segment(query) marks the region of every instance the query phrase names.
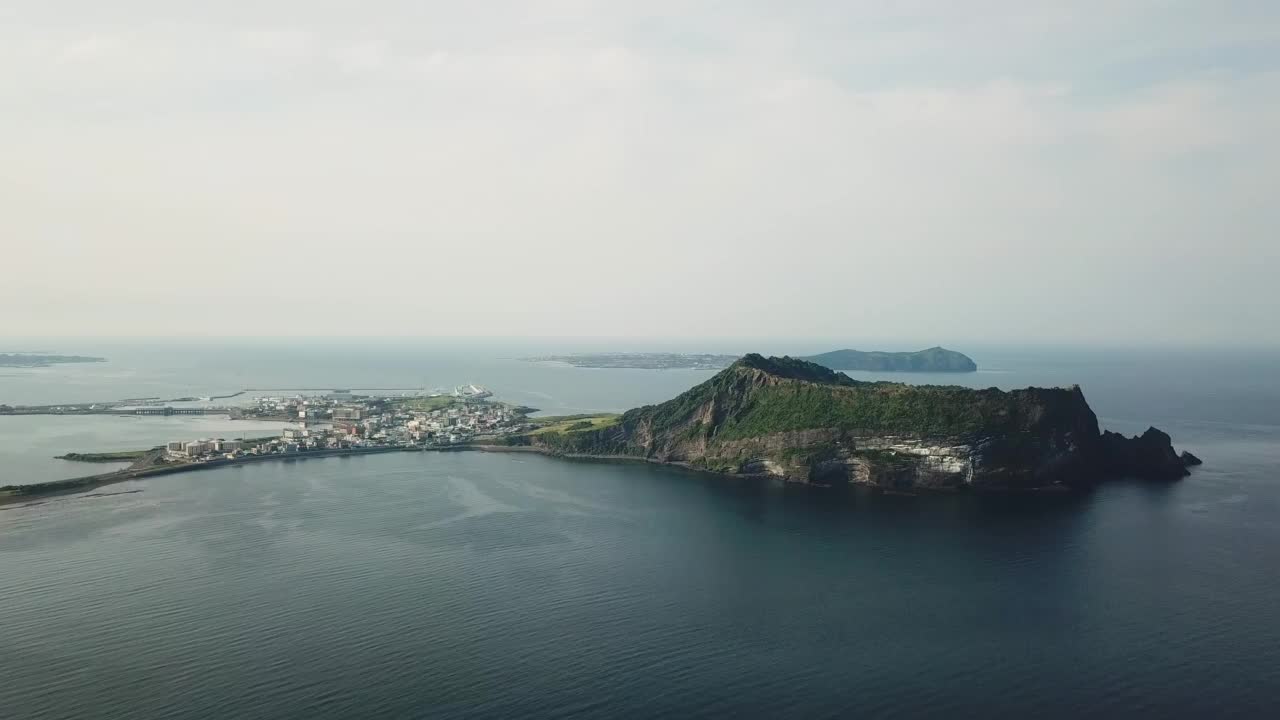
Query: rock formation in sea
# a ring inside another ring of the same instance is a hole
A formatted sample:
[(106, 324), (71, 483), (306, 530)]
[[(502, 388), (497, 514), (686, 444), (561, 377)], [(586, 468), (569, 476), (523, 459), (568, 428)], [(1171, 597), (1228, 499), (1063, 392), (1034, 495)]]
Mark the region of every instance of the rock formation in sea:
[(1102, 431), (1080, 388), (974, 389), (955, 386), (921, 386), (887, 382), (861, 382), (808, 361), (751, 354), (699, 385), (666, 402), (627, 411), (613, 426), (518, 436), (510, 441), (563, 455), (623, 456), (684, 465), (729, 474), (771, 475), (793, 482), (820, 484), (854, 483), (896, 490), (931, 489), (1032, 489), (1056, 486), (1087, 486), (1109, 478), (1177, 479), (1199, 459), (1175, 453), (1169, 436), (1153, 427), (1135, 438)]

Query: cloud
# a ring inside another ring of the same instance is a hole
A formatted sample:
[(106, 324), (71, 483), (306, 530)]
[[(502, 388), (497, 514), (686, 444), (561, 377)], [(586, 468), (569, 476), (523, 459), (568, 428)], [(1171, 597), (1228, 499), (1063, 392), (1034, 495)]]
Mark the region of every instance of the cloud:
[[(1230, 338), (1240, 325), (1222, 322), (1223, 297), (1259, 317), (1277, 307), (1274, 187), (1280, 80), (1271, 10), (1214, 17), (1188, 3), (860, 3), (741, 3), (731, 15), (715, 4), (518, 3), (474, 5), (387, 2), (375, 12), (345, 4), (258, 3), (250, 25), (216, 7), (128, 0), (110, 18), (89, 7), (72, 22), (28, 2), (0, 32), (0, 231), (18, 239), (0, 301), (24, 308), (14, 332), (142, 332), (202, 306), (246, 314), (263, 302), (300, 314), (293, 331), (317, 335), (333, 322), (374, 334), (422, 325), (424, 333), (589, 334), (599, 332), (674, 335), (814, 334), (1011, 339)], [(293, 282), (322, 291), (355, 286), (351, 302), (314, 315)], [(185, 301), (146, 306), (137, 288)], [(66, 297), (87, 305), (84, 313), (65, 312)], [(441, 314), (439, 298), (463, 298)]]
[(298, 61), (306, 59), (312, 55), (315, 40), (310, 32), (300, 29), (278, 28), (250, 28), (233, 32), (233, 36), (245, 50), (265, 56), (262, 60), (273, 60)]

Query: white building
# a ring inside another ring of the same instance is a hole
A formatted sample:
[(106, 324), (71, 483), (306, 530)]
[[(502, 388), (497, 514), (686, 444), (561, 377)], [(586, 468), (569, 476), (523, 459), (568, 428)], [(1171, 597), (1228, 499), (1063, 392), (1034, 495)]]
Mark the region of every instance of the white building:
[(361, 420), (363, 415), (360, 408), (340, 407), (334, 409), (332, 416), (334, 419), (349, 420)]

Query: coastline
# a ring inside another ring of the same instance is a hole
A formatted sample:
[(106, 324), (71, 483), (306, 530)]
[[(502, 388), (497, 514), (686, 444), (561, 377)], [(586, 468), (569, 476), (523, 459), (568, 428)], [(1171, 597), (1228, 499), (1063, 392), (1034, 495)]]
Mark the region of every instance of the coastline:
[[(387, 447), (332, 449), (282, 454), (259, 455), (189, 464), (131, 469), (127, 468), (107, 473), (27, 485), (9, 486), (13, 488), (28, 488), (26, 492), (16, 493), (11, 490), (0, 490), (0, 510), (20, 507), (29, 502), (37, 504), (51, 498), (72, 495), (125, 481), (268, 461), (292, 461), (309, 459), (382, 454), (397, 452), (469, 452), (533, 454), (565, 460), (616, 463), (645, 463), (728, 479), (747, 480), (772, 480), (786, 482), (784, 478), (767, 473), (727, 473), (698, 467), (690, 463), (624, 455), (571, 454), (548, 451), (539, 447), (483, 444), (467, 444), (431, 447)], [(993, 494), (1071, 494), (1075, 490), (1066, 486), (1049, 486), (1037, 488), (976, 490)], [(917, 490), (909, 493), (890, 491), (885, 493), (915, 496), (922, 494), (955, 494), (959, 490)], [(815, 484), (811, 487), (826, 488), (833, 486)]]
[(110, 472), (46, 482), (12, 486), (0, 492), (0, 507), (78, 493), (125, 481), (275, 460), (281, 461), (317, 458), (350, 456), (414, 451), (418, 452), (449, 449), (445, 448), (401, 447), (374, 447), (308, 451), (284, 454), (258, 455), (196, 463), (142, 468), (136, 469), (126, 468)]
[[(530, 446), (470, 445), (438, 449), (460, 451), (465, 450), (496, 453), (529, 453), (562, 460), (617, 463), (645, 463), (662, 467), (675, 468), (695, 473), (733, 480), (768, 480), (814, 488), (823, 489), (844, 486), (822, 483), (789, 481), (784, 477), (768, 473), (730, 473), (699, 467), (691, 463), (680, 461), (665, 461), (654, 458), (625, 455), (576, 454), (556, 452)], [(864, 483), (849, 483), (849, 487), (861, 487), (887, 495), (909, 496), (932, 495), (953, 495), (971, 493), (994, 495), (1044, 495), (1075, 494), (1079, 489), (1066, 485), (1049, 485), (1038, 487), (1016, 488), (917, 488), (910, 491), (887, 489)]]
[(0, 508), (19, 507), (28, 502), (39, 502), (52, 498), (72, 495), (126, 481), (269, 461), (292, 461), (309, 459), (380, 454), (395, 452), (457, 452), (530, 453), (559, 459), (610, 462), (638, 462), (677, 468), (729, 478), (773, 478), (768, 474), (754, 475), (730, 474), (706, 470), (683, 462), (660, 461), (656, 459), (622, 455), (589, 455), (554, 453), (536, 447), (481, 444), (429, 447), (386, 447), (331, 449), (282, 454), (258, 455), (196, 463), (134, 469), (126, 468), (110, 472), (46, 482), (11, 486), (9, 490), (0, 490)]

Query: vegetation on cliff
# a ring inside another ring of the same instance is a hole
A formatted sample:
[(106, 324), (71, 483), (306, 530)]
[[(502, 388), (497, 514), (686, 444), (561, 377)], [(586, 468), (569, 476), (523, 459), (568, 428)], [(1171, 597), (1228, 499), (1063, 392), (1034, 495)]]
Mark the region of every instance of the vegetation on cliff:
[(655, 436), (692, 423), (700, 408), (711, 411), (697, 423), (718, 440), (736, 440), (778, 433), (831, 428), (854, 432), (891, 432), (923, 436), (954, 436), (1032, 424), (1043, 401), (1050, 396), (1073, 404), (1075, 389), (1031, 389), (1020, 391), (978, 390), (957, 386), (920, 386), (889, 382), (861, 382), (816, 364), (794, 358), (768, 358), (749, 354), (721, 373), (669, 402), (630, 411), (623, 416), (623, 424), (647, 422)]
[[(1075, 406), (1078, 389), (1030, 389), (1021, 391), (975, 390), (958, 386), (918, 386), (889, 382), (861, 382), (819, 365), (795, 358), (767, 358), (751, 353), (720, 373), (665, 403), (633, 409), (599, 430), (604, 438), (587, 437), (582, 426), (571, 437), (554, 438), (547, 427), (533, 433), (556, 444), (569, 445), (575, 440), (590, 445), (634, 443), (637, 430), (660, 446), (666, 441), (701, 439), (714, 443), (806, 430), (829, 429), (855, 433), (897, 433), (923, 437), (950, 437), (1033, 425), (1045, 417), (1043, 403), (1050, 397)], [(1097, 430), (1091, 412), (1086, 419)]]

